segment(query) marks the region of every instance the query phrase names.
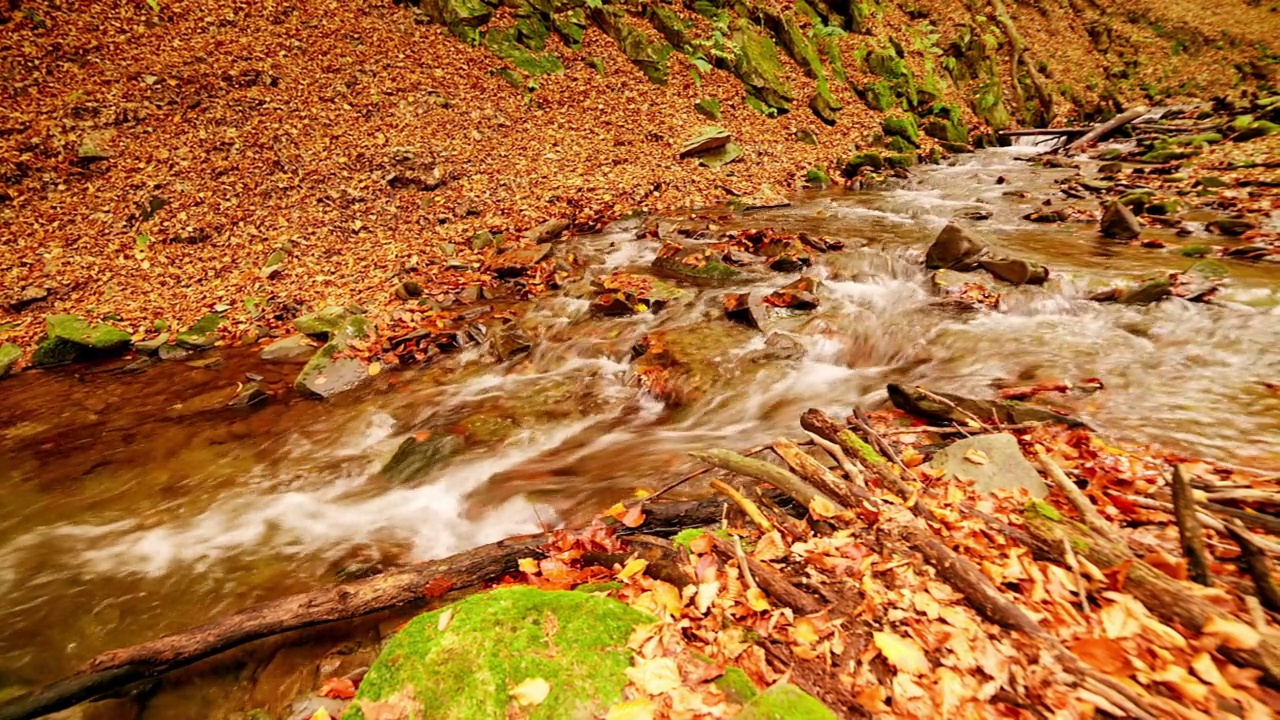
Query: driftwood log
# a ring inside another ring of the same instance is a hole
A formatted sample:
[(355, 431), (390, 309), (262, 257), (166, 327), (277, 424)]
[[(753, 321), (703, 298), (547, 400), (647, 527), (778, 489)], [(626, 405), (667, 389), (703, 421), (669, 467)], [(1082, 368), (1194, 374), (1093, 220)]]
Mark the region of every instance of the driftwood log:
[[(520, 559), (539, 555), (539, 549), (552, 539), (548, 533), (501, 540), (448, 558), (415, 564), (374, 576), (256, 605), (216, 621), (138, 645), (102, 653), (86, 663), (76, 673), (0, 704), (0, 720), (30, 720), (108, 695), (136, 682), (151, 679), (260, 639), (318, 625), (348, 620), (426, 600), (423, 590), (429, 582), (454, 590), (476, 587), (516, 570)], [(665, 502), (648, 504), (643, 532), (653, 535), (669, 535), (686, 528), (705, 526), (720, 521), (725, 505), (724, 500), (712, 499), (693, 502)], [(619, 534), (641, 532), (619, 527)]]
[(1098, 141), (1110, 135), (1122, 127), (1146, 115), (1150, 110), (1145, 106), (1138, 106), (1118, 115), (1106, 122), (1099, 124), (1087, 133), (1071, 143), (1065, 149), (1067, 154), (1079, 152)]

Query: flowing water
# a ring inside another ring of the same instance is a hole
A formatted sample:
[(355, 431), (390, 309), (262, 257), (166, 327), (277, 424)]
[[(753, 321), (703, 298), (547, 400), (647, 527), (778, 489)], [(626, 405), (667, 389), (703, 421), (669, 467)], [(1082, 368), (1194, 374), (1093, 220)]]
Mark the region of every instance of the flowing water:
[[(687, 467), (686, 451), (713, 445), (744, 448), (780, 435), (796, 436), (799, 412), (814, 405), (838, 413), (883, 402), (887, 382), (908, 382), (965, 394), (988, 395), (998, 384), (1101, 377), (1106, 390), (1070, 400), (1073, 410), (1113, 437), (1164, 445), (1228, 461), (1280, 469), (1280, 396), (1260, 383), (1280, 380), (1280, 295), (1275, 266), (1231, 265), (1232, 278), (1216, 305), (1170, 300), (1148, 307), (1101, 304), (1085, 299), (1099, 287), (1192, 262), (1170, 252), (1100, 243), (1091, 225), (1035, 225), (1021, 220), (1070, 171), (1032, 170), (1013, 149), (980, 153), (955, 165), (924, 169), (902, 190), (801, 196), (791, 207), (739, 215), (723, 227), (803, 231), (844, 240), (845, 251), (816, 256), (810, 272), (823, 279), (818, 311), (777, 318), (774, 341), (723, 320), (722, 294), (739, 288), (701, 289), (656, 313), (627, 318), (594, 318), (588, 314), (588, 278), (622, 270), (645, 271), (659, 243), (636, 239), (638, 222), (572, 241), (572, 250), (587, 261), (587, 279), (533, 304), (523, 323), (537, 339), (529, 356), (500, 364), (476, 346), (428, 367), (379, 376), (371, 386), (324, 403), (287, 399), (236, 410), (223, 407), (247, 371), (265, 375), (265, 383), (288, 383), (297, 366), (264, 366), (248, 351), (227, 351), (216, 369), (167, 362), (141, 373), (66, 371), (24, 374), (4, 382), (0, 425), (0, 688), (51, 680), (101, 650), (132, 644), (257, 602), (333, 581), (339, 574), (382, 562), (438, 557), (545, 525), (584, 518), (641, 488), (660, 486)], [(1005, 288), (1001, 311), (962, 315), (936, 305), (922, 260), (924, 249), (950, 217), (969, 210), (993, 211), (977, 230), (1010, 254), (1043, 262), (1055, 273), (1043, 288)], [(632, 348), (657, 330), (699, 349), (708, 391), (676, 408), (644, 392), (635, 378)], [(395, 482), (377, 472), (406, 437), (461, 426), (469, 428), (467, 447), (420, 477)], [(797, 276), (772, 274), (751, 288), (776, 289)]]

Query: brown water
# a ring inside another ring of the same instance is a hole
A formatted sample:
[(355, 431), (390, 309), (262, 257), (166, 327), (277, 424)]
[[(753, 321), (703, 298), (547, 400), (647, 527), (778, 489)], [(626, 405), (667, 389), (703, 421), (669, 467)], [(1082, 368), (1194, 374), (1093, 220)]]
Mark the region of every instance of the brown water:
[[(886, 382), (910, 382), (966, 394), (989, 394), (995, 384), (1020, 380), (1103, 378), (1107, 389), (1081, 400), (1074, 410), (1114, 437), (1162, 444), (1229, 461), (1280, 468), (1280, 397), (1258, 383), (1280, 380), (1280, 295), (1276, 267), (1232, 263), (1232, 279), (1215, 306), (1172, 300), (1150, 307), (1103, 305), (1083, 299), (1094, 289), (1158, 269), (1181, 269), (1191, 263), (1175, 253), (1100, 244), (1091, 225), (1044, 226), (1017, 220), (1039, 201), (1005, 195), (1010, 186), (1042, 196), (1068, 171), (1033, 170), (1010, 150), (985, 152), (952, 167), (927, 168), (904, 190), (801, 197), (792, 207), (741, 215), (730, 227), (771, 227), (841, 238), (847, 250), (816, 257), (813, 272), (824, 279), (819, 311), (777, 319), (774, 331), (795, 336), (804, 358), (760, 360), (763, 336), (723, 321), (720, 296), (731, 289), (702, 290), (654, 315), (612, 320), (588, 317), (587, 280), (534, 304), (523, 323), (538, 342), (526, 358), (502, 365), (477, 346), (430, 367), (379, 377), (374, 385), (328, 402), (277, 400), (237, 410), (223, 407), (247, 371), (285, 387), (297, 366), (264, 366), (248, 351), (228, 351), (212, 370), (166, 362), (141, 372), (94, 372), (108, 367), (25, 374), (3, 382), (0, 431), (0, 687), (48, 681), (102, 650), (138, 642), (260, 601), (328, 583), (355, 562), (438, 557), (513, 534), (587, 515), (639, 489), (661, 485), (686, 466), (685, 451), (711, 445), (746, 447), (780, 435), (796, 435), (798, 413), (812, 405), (838, 412), (882, 402)], [(933, 305), (922, 260), (926, 245), (952, 215), (977, 208), (995, 212), (978, 230), (1011, 253), (1048, 264), (1055, 276), (1042, 288), (1006, 289), (1002, 311), (962, 316)], [(672, 408), (638, 388), (631, 349), (646, 333), (664, 329), (707, 345), (714, 382), (704, 398)], [(410, 482), (391, 483), (376, 472), (407, 435), (461, 425), (484, 429), (462, 454)], [(573, 241), (593, 276), (630, 268), (644, 271), (658, 243), (636, 239), (637, 222)], [(796, 276), (773, 274), (755, 287), (777, 288)]]

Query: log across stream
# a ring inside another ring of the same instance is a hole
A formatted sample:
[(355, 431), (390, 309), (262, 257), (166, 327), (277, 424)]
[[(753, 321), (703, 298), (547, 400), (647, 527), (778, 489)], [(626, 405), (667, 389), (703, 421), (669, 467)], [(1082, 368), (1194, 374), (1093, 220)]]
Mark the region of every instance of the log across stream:
[[(777, 313), (772, 328), (787, 344), (722, 319), (724, 292), (777, 289), (798, 275), (779, 273), (733, 287), (695, 288), (654, 315), (597, 318), (588, 313), (595, 292), (584, 279), (537, 303), (526, 317), (538, 340), (527, 357), (497, 364), (478, 346), (437, 365), (379, 378), (366, 389), (328, 402), (280, 401), (240, 410), (221, 409), (227, 395), (249, 372), (288, 382), (295, 366), (265, 366), (249, 353), (226, 352), (221, 367), (194, 368), (175, 362), (138, 374), (30, 373), (5, 382), (6, 407), (0, 410), (0, 477), (11, 490), (0, 510), (0, 677), (6, 687), (28, 687), (58, 678), (100, 652), (130, 645), (244, 608), (411, 560), (438, 558), (555, 523), (578, 522), (642, 488), (652, 489), (693, 466), (686, 452), (714, 446), (743, 449), (795, 432), (796, 417), (814, 403), (834, 410), (882, 402), (887, 382), (919, 383), (972, 395), (1043, 380), (1101, 378), (1106, 388), (1071, 400), (1090, 423), (1119, 438), (1156, 442), (1232, 462), (1275, 468), (1280, 462), (1280, 399), (1261, 382), (1280, 378), (1275, 267), (1231, 263), (1232, 279), (1216, 306), (1171, 301), (1147, 307), (1101, 305), (1085, 299), (1095, 289), (1157, 269), (1182, 270), (1189, 262), (1175, 253), (1101, 243), (1091, 225), (1040, 226), (1020, 220), (1068, 170), (1032, 170), (1015, 149), (980, 153), (954, 166), (925, 169), (904, 189), (802, 197), (790, 207), (749, 213), (724, 222), (726, 228), (772, 227), (841, 239), (846, 250), (816, 255), (810, 272), (823, 280), (816, 311)], [(936, 304), (921, 258), (931, 238), (954, 216), (992, 216), (968, 222), (983, 238), (1052, 269), (1050, 283), (1038, 288), (1005, 288), (1001, 310), (964, 314)], [(569, 242), (596, 278), (623, 270), (644, 272), (660, 246), (633, 223)], [(691, 369), (675, 404), (640, 388), (633, 348), (657, 332)], [(407, 437), (465, 428), (463, 444), (411, 478), (392, 478), (378, 471)], [(254, 679), (234, 677), (223, 687), (246, 691)], [(671, 235), (680, 218), (660, 224)], [(1170, 244), (1196, 242), (1167, 235)]]

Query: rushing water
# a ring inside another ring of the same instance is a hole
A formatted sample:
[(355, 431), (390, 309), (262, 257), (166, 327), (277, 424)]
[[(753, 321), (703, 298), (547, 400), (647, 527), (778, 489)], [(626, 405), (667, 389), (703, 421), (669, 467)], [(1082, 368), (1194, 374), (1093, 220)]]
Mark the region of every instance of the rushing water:
[[(1230, 461), (1280, 468), (1280, 398), (1260, 382), (1280, 380), (1280, 317), (1274, 268), (1233, 264), (1230, 286), (1214, 306), (1171, 300), (1149, 307), (1106, 305), (1084, 299), (1094, 289), (1160, 269), (1181, 269), (1190, 262), (1174, 253), (1100, 243), (1091, 225), (1040, 226), (1021, 220), (1068, 171), (1031, 170), (1015, 150), (985, 152), (954, 166), (923, 169), (909, 187), (892, 191), (812, 195), (782, 209), (749, 213), (727, 223), (726, 228), (772, 227), (840, 238), (848, 249), (817, 257), (811, 272), (824, 280), (817, 312), (779, 317), (773, 330), (794, 337), (804, 349), (803, 358), (760, 360), (765, 337), (723, 321), (720, 295), (735, 288), (703, 289), (655, 314), (626, 318), (590, 318), (586, 279), (533, 305), (523, 323), (538, 340), (527, 357), (499, 365), (475, 347), (430, 367), (380, 377), (373, 387), (323, 403), (295, 399), (230, 411), (222, 407), (246, 372), (263, 374), (267, 383), (288, 381), (296, 366), (263, 366), (250, 353), (227, 351), (222, 366), (203, 370), (172, 362), (140, 373), (32, 372), (4, 382), (0, 425), (0, 686), (47, 681), (101, 650), (134, 643), (259, 601), (316, 586), (361, 563), (435, 557), (593, 512), (635, 491), (663, 483), (686, 466), (685, 451), (710, 445), (746, 447), (780, 435), (796, 435), (798, 413), (812, 405), (838, 412), (883, 401), (886, 382), (910, 382), (967, 394), (988, 394), (996, 384), (1101, 377), (1106, 390), (1076, 399), (1074, 410), (1114, 437), (1163, 444)], [(934, 304), (922, 251), (950, 217), (979, 208), (995, 214), (977, 230), (1009, 253), (1044, 263), (1055, 273), (1041, 288), (1006, 288), (1001, 311), (959, 316)], [(715, 358), (712, 391), (683, 407), (670, 407), (641, 391), (633, 374), (632, 347), (656, 330), (692, 334)], [(497, 429), (494, 442), (478, 442), (423, 477), (396, 484), (376, 472), (406, 436), (460, 424)], [(659, 243), (636, 239), (637, 224), (573, 241), (591, 276), (648, 266)], [(796, 276), (773, 274), (753, 288), (778, 288)]]

